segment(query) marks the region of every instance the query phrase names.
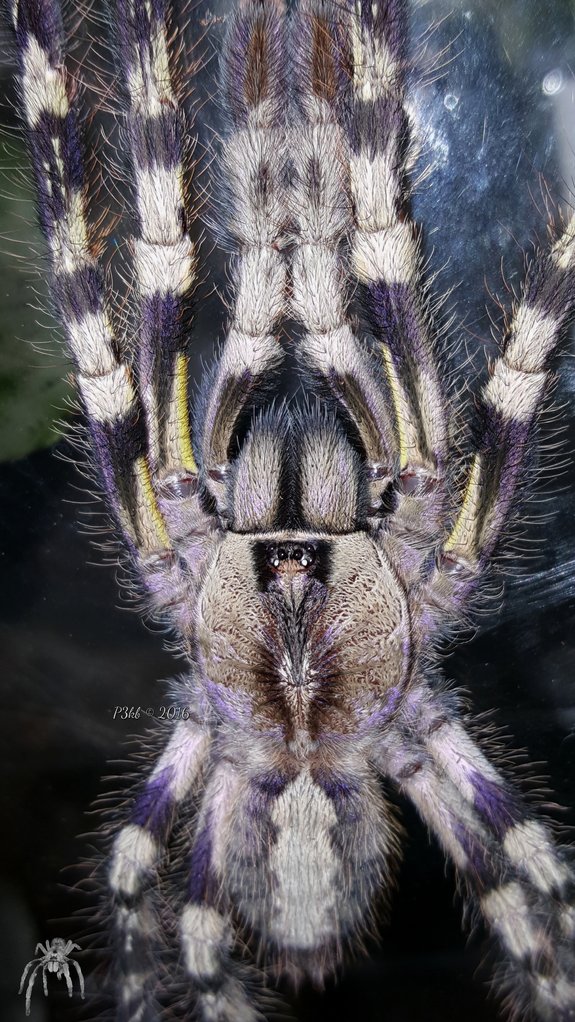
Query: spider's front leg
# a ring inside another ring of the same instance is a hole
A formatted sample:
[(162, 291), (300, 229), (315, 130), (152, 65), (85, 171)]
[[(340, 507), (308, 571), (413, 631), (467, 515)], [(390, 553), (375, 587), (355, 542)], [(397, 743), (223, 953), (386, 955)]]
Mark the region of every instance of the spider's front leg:
[(134, 184), (137, 232), (131, 240), (134, 271), (133, 329), (138, 340), (135, 355), (135, 369), (146, 417), (150, 466), (155, 475), (173, 489), (180, 479), (180, 490), (190, 486), (197, 470), (191, 444), (188, 407), (188, 382), (189, 302), (195, 286), (197, 252), (189, 232), (191, 219), (185, 194), (186, 177), (193, 169), (187, 160), (184, 116), (178, 102), (173, 65), (175, 56), (169, 21), (170, 9), (165, 0), (149, 5), (137, 0), (114, 0), (119, 33), (117, 58), (128, 152)]
[(236, 252), (235, 291), (232, 321), (216, 369), (203, 386), (196, 417), (202, 474), (225, 522), (230, 518), (229, 472), (231, 467), (230, 448), (239, 416), (249, 402), (256, 401), (284, 357), (275, 332), (277, 322), (285, 312), (287, 270), (284, 253), (287, 217), (284, 189), (286, 161), (286, 129), (285, 6), (283, 0), (242, 0), (230, 24), (222, 61), (222, 91), (229, 128), (221, 150), (224, 223), (222, 227)]
[(73, 986), (69, 967), (67, 962), (64, 962), (60, 967), (60, 971), (57, 976), (58, 979), (64, 978), (65, 980), (69, 998), (73, 996)]
[(359, 285), (363, 309), (381, 357), (393, 405), (398, 452), (398, 475), (393, 514), (385, 524), (399, 546), (430, 548), (436, 542), (446, 501), (445, 473), (448, 436), (447, 400), (439, 369), (438, 354), (432, 332), (428, 294), (424, 280), (419, 230), (410, 215), (408, 177), (411, 146), (406, 90), (407, 54), (407, 5), (401, 0), (348, 0), (344, 6), (349, 11), (343, 34), (340, 61), (348, 75), (337, 106), (348, 149), (350, 188), (354, 216), (350, 255), (351, 267)]
[(437, 564), (426, 581), (423, 596), (428, 624), (434, 629), (450, 625), (464, 613), (470, 597), (476, 592), (518, 507), (529, 479), (526, 461), (536, 430), (538, 414), (553, 378), (551, 362), (564, 336), (575, 307), (575, 220), (572, 216), (561, 234), (547, 250), (538, 252), (529, 265), (521, 299), (517, 302), (502, 344), (502, 353), (494, 363), (480, 399), (479, 442), (468, 473), (467, 482), (456, 519), (440, 549)]
[[(79, 986), (81, 999), (84, 999), (85, 995), (84, 979), (82, 971), (79, 963), (72, 959), (71, 963), (75, 968), (78, 979)], [(78, 945), (74, 945), (75, 948)]]
[(39, 958), (27, 963), (22, 975), (18, 993), (22, 994), (27, 979), (28, 981), (26, 989), (25, 1006), (26, 1015), (29, 1016), (31, 1008), (31, 998), (36, 975), (43, 962), (43, 958)]
[(290, 137), (292, 180), (288, 195), (297, 243), (293, 258), (291, 311), (306, 329), (299, 346), (299, 357), (305, 372), (314, 374), (345, 411), (358, 433), (365, 453), (366, 470), (371, 481), (370, 494), (375, 507), (379, 507), (381, 497), (396, 473), (397, 451), (393, 417), (389, 414), (390, 396), (377, 361), (355, 337), (348, 313), (341, 243), (352, 226), (352, 210), (348, 185), (349, 170), (345, 139), (337, 115), (341, 76), (340, 43), (347, 17), (342, 7), (329, 0), (302, 0), (291, 20), (291, 53), (296, 106)]
[(457, 869), (471, 899), (479, 908), (485, 923), (497, 939), (506, 959), (498, 977), (512, 1013), (523, 1019), (527, 1017), (562, 1022), (575, 1018), (575, 911), (574, 907), (575, 875), (564, 854), (556, 848), (546, 827), (534, 818), (512, 787), (491, 763), (457, 717), (448, 699), (422, 684), (414, 684), (393, 726), (383, 737), (375, 757), (377, 765), (412, 802)]
[[(294, 23), (294, 71), (298, 116), (294, 126), (293, 177), (290, 199), (298, 243), (294, 256), (292, 308), (308, 332), (301, 342), (301, 356), (307, 370), (315, 373), (343, 407), (359, 434), (365, 454), (373, 525), (392, 500), (393, 512), (385, 521), (385, 531), (393, 538), (396, 559), (412, 560), (414, 577), (423, 558), (441, 537), (442, 514), (446, 504), (447, 402), (436, 362), (418, 232), (409, 216), (407, 176), (409, 137), (406, 103), (405, 3), (394, 0), (378, 3), (350, 0), (341, 5), (327, 0), (313, 0), (300, 4)], [(374, 343), (371, 351), (356, 341), (347, 315), (342, 269), (342, 241), (350, 239), (350, 261)]]
[(146, 419), (148, 454), (155, 499), (170, 545), (144, 561), (140, 570), (154, 610), (166, 612), (169, 620), (179, 633), (189, 637), (193, 629), (197, 581), (220, 536), (220, 521), (207, 510), (206, 495), (194, 455), (188, 408), (188, 379), (189, 305), (195, 286), (197, 254), (189, 233), (191, 216), (186, 199), (186, 147), (184, 115), (178, 103), (173, 66), (175, 57), (170, 25), (170, 7), (164, 0), (149, 7), (143, 0), (116, 0), (117, 21), (121, 28), (117, 56), (128, 150), (135, 186), (135, 218), (138, 230), (131, 240), (134, 273), (133, 322), (137, 342), (134, 359), (135, 374)]
[[(196, 574), (210, 546), (217, 524), (201, 504), (188, 430), (186, 362), (181, 350), (181, 304), (184, 293), (193, 287), (194, 252), (184, 226), (182, 168), (178, 161), (179, 117), (170, 88), (165, 5), (157, 3), (151, 13), (140, 0), (120, 11), (124, 58), (138, 25), (138, 64), (128, 68), (133, 155), (141, 164), (137, 183), (140, 236), (134, 240), (137, 287), (136, 312), (142, 345), (135, 372), (123, 356), (129, 341), (114, 334), (112, 312), (89, 220), (82, 140), (73, 97), (77, 87), (65, 70), (63, 25), (58, 7), (50, 0), (22, 0), (12, 7), (25, 129), (37, 185), (40, 220), (50, 258), (52, 295), (76, 369), (76, 380), (86, 418), (95, 471), (131, 565), (156, 611), (189, 605)], [(188, 565), (180, 555), (179, 540), (191, 535)], [(155, 179), (163, 181), (170, 202), (158, 201)], [(163, 370), (147, 370), (159, 360)], [(153, 358), (149, 349), (152, 343), (159, 345)]]

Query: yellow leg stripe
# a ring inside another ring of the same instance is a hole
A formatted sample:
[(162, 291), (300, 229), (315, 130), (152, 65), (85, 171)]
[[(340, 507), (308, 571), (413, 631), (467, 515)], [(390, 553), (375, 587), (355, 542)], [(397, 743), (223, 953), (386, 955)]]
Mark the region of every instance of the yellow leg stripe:
[(191, 441), (189, 415), (188, 386), (188, 357), (181, 353), (177, 355), (176, 366), (176, 379), (175, 396), (178, 439), (182, 466), (188, 471), (197, 474), (197, 466), (194, 458)]
[(399, 446), (400, 470), (406, 469), (409, 463), (409, 445), (407, 424), (409, 420), (407, 401), (399, 380), (389, 348), (386, 344), (382, 343), (381, 345), (388, 382), (390, 387), (397, 425)]
[(171, 544), (166, 529), (165, 524), (157, 503), (151, 479), (148, 463), (144, 457), (140, 457), (134, 463), (138, 494), (137, 523), (142, 534), (141, 538), (144, 549), (148, 552), (153, 552), (157, 550), (170, 548)]
[(444, 552), (450, 552), (458, 547), (473, 559), (476, 554), (476, 530), (480, 503), (483, 474), (483, 468), (481, 456), (476, 454), (469, 477), (462, 506), (453, 529), (444, 546)]

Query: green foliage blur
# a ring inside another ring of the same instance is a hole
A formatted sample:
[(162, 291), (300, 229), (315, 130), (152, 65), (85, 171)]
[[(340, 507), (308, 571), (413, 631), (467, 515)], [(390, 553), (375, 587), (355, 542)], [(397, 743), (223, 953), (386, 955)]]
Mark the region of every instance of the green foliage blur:
[(43, 244), (36, 223), (31, 177), (23, 144), (15, 136), (5, 140), (0, 156), (0, 460), (19, 459), (36, 450), (53, 444), (58, 436), (53, 422), (66, 416), (70, 387), (66, 380), (67, 366), (54, 322), (50, 314), (46, 286), (39, 272), (42, 262)]

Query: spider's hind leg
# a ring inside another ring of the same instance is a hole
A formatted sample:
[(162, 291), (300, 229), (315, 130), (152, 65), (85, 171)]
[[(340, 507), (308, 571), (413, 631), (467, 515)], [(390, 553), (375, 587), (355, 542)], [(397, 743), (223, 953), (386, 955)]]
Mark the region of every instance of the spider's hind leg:
[(421, 684), (415, 686), (391, 730), (379, 747), (379, 766), (410, 800), (455, 866), (474, 906), (478, 908), (486, 925), (496, 939), (504, 959), (498, 980), (516, 1017), (567, 1022), (575, 1017), (575, 952), (574, 874), (565, 854), (556, 847), (546, 827), (532, 816), (520, 797), (488, 759), (460, 721), (448, 699)]
[(154, 995), (156, 976), (154, 956), (157, 952), (157, 924), (152, 893), (162, 857), (168, 842), (177, 810), (196, 782), (209, 751), (209, 738), (205, 730), (190, 720), (179, 723), (141, 792), (135, 800), (128, 823), (119, 831), (114, 842), (109, 871), (109, 885), (113, 897), (117, 944), (116, 969), (119, 992), (118, 1018), (120, 1022), (151, 1021), (157, 1014)]
[(192, 846), (189, 869), (188, 900), (181, 915), (180, 930), (184, 968), (192, 983), (192, 989), (202, 1022), (262, 1022), (263, 1017), (252, 1002), (248, 988), (251, 975), (232, 955), (237, 939), (225, 893), (225, 852), (228, 839), (227, 829), (242, 782), (237, 770), (225, 761), (215, 767), (205, 791)]

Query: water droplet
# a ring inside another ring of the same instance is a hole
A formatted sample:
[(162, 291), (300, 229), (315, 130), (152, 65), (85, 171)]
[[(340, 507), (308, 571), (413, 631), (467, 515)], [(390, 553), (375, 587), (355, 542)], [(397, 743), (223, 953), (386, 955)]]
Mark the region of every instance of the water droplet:
[(459, 97), (451, 93), (447, 93), (444, 98), (444, 105), (449, 112), (455, 109), (459, 102)]

